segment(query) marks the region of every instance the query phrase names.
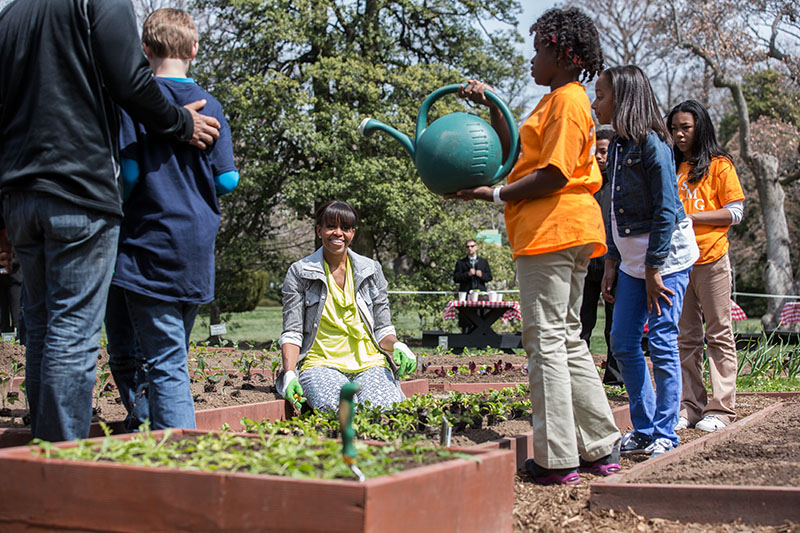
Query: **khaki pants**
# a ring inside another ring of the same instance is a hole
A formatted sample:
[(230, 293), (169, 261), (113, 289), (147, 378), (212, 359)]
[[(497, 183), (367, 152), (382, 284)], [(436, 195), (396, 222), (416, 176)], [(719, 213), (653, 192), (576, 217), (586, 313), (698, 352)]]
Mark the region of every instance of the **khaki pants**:
[[(680, 321), (678, 342), (681, 360), (683, 387), (680, 415), (687, 418), (692, 425), (707, 415), (714, 415), (727, 425), (735, 420), (735, 403), (737, 364), (737, 355), (732, 329), (730, 301), (731, 293), (731, 271), (728, 253), (714, 263), (694, 265), (686, 292)], [(712, 395), (710, 400), (704, 386), (702, 372), (704, 336), (707, 346)], [(705, 333), (702, 325), (705, 317)]]
[(534, 256), (519, 256), (516, 261), (520, 290), (520, 300), (523, 319), (523, 344), (529, 359), (529, 376), (533, 417), (534, 459), (539, 466), (550, 469), (573, 468), (579, 465), (578, 454), (586, 460), (593, 461), (610, 454), (613, 447), (620, 439), (599, 375), (587, 346), (580, 337), (581, 325), (579, 316), (582, 298), (583, 284), (593, 245), (586, 245)]

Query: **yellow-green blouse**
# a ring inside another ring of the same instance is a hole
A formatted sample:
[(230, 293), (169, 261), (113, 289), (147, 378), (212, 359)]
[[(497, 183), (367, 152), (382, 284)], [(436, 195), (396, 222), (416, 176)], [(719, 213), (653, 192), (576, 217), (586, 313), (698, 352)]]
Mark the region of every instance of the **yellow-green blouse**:
[(389, 367), (385, 357), (371, 338), (360, 316), (356, 305), (354, 284), (350, 258), (348, 256), (346, 264), (346, 272), (344, 289), (340, 288), (336, 283), (327, 263), (323, 261), (328, 292), (317, 334), (313, 344), (302, 362), (302, 370), (318, 367), (331, 367), (347, 373), (357, 373), (372, 367)]

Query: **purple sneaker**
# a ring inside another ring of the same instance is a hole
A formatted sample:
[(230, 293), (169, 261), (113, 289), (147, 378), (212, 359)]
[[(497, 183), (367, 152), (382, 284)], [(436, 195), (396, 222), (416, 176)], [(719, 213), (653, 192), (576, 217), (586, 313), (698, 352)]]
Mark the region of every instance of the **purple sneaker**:
[(620, 472), (620, 456), (619, 449), (616, 445), (613, 449), (611, 454), (594, 461), (585, 461), (582, 457), (580, 460), (580, 465), (578, 471), (584, 473), (589, 473), (600, 476), (608, 476)]
[(558, 469), (548, 469), (541, 467), (535, 463), (533, 459), (528, 459), (525, 463), (525, 468), (527, 472), (533, 479), (535, 483), (542, 485), (553, 485), (557, 484), (570, 485), (575, 485), (580, 483), (580, 477), (576, 468)]

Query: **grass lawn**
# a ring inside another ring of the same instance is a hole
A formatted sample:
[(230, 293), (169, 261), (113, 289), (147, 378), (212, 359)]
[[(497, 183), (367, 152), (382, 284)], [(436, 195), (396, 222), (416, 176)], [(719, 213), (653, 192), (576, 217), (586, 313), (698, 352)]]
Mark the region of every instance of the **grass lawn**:
[[(253, 342), (261, 342), (278, 339), (282, 330), (282, 314), (280, 305), (268, 307), (258, 307), (253, 311), (241, 313), (234, 313), (224, 322), (228, 332), (222, 337), (235, 341), (245, 340)], [(397, 312), (393, 309), (394, 323), (401, 337), (421, 338), (423, 329), (418, 316), (416, 312), (408, 310)], [(605, 323), (604, 306), (599, 306), (598, 311), (597, 324), (593, 330), (590, 343), (592, 353), (603, 354), (607, 352), (606, 343), (603, 334)], [(201, 342), (209, 338), (209, 325), (207, 316), (198, 316), (190, 338), (192, 342)], [(754, 332), (761, 331), (760, 319), (754, 318), (734, 323), (734, 331), (745, 332)], [(513, 325), (518, 328), (522, 325), (517, 321), (512, 321)], [(455, 328), (456, 320), (451, 320), (451, 325)]]
[[(282, 331), (282, 309), (279, 305), (271, 307), (258, 307), (251, 312), (235, 313), (231, 314), (229, 319), (222, 321), (227, 328), (227, 332), (223, 337), (237, 342), (243, 340), (254, 342), (260, 342), (278, 339)], [(190, 341), (195, 342), (203, 342), (209, 337), (209, 316), (198, 316), (191, 334)]]

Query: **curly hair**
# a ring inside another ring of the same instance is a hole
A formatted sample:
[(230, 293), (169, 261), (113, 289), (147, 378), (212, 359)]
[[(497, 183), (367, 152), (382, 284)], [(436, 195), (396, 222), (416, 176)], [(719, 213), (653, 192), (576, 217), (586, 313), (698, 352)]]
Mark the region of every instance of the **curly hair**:
[(597, 30), (592, 20), (579, 8), (555, 8), (547, 10), (530, 28), (529, 35), (538, 34), (542, 39), (542, 43), (549, 47), (554, 47), (560, 62), (563, 57), (568, 60), (568, 67), (570, 64), (581, 71), (580, 82), (590, 81), (604, 69), (604, 58)]

